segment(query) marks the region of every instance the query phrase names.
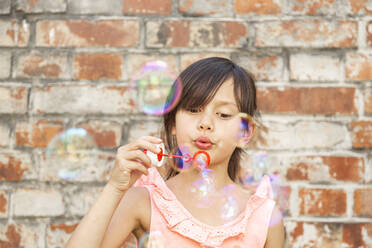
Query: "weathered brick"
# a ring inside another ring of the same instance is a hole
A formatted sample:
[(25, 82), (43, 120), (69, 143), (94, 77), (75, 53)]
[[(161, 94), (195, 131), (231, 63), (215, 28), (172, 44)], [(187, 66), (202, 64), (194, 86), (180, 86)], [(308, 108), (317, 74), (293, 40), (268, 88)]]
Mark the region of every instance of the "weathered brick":
[(16, 46), (23, 47), (27, 45), (29, 40), (30, 32), (30, 28), (28, 23), (24, 20), (22, 22), (14, 20), (6, 21), (8, 20), (0, 20), (0, 46)]
[(258, 47), (312, 47), (316, 48), (327, 47), (337, 47), (335, 48), (353, 47), (357, 46), (358, 23), (354, 21), (335, 21), (313, 20), (291, 20), (289, 21), (273, 21), (258, 23), (256, 25), (256, 34), (255, 45)]
[(355, 121), (350, 124), (352, 145), (355, 148), (371, 148), (372, 146), (372, 121)]
[(327, 182), (340, 181), (363, 182), (364, 180), (365, 163), (363, 158), (359, 157), (328, 156), (295, 156), (280, 162), (287, 165), (285, 178), (290, 181), (303, 180), (311, 182)]
[(366, 89), (364, 93), (364, 110), (365, 114), (370, 114), (368, 115), (372, 114), (372, 89)]
[(14, 216), (38, 216), (42, 217), (55, 216), (62, 216), (65, 211), (64, 205), (63, 198), (61, 193), (53, 189), (39, 189), (24, 188), (18, 189), (12, 194), (11, 200), (13, 212)]
[(308, 121), (302, 121), (294, 124), (288, 123), (282, 123), (269, 121), (265, 121), (265, 125), (270, 128), (265, 129), (261, 128), (257, 130), (257, 138), (250, 142), (250, 148), (263, 149), (298, 149), (305, 148), (309, 149), (324, 148), (335, 149), (335, 146), (339, 146), (343, 147), (350, 146), (345, 142), (348, 134), (347, 128), (341, 125), (329, 122), (319, 121), (314, 122)]
[(116, 54), (102, 53), (79, 53), (74, 58), (74, 78), (77, 79), (105, 80), (119, 80), (122, 76), (122, 72), (123, 60), (122, 56)]
[(75, 146), (75, 150), (71, 150), (55, 148), (51, 145), (46, 153), (40, 152), (35, 155), (35, 159), (40, 168), (39, 175), (39, 181), (48, 181), (57, 182), (62, 181), (85, 182), (94, 182), (96, 181), (105, 182), (109, 179), (110, 171), (113, 166), (114, 159), (114, 155), (95, 151), (90, 151), (89, 148), (79, 147), (79, 142)]
[(30, 224), (22, 223), (16, 223), (0, 223), (0, 230), (2, 230), (0, 233), (0, 243), (1, 247), (24, 248), (34, 248), (32, 247), (44, 248), (45, 238), (45, 225), (40, 223), (34, 223)]
[(372, 247), (372, 223), (370, 222), (368, 223), (356, 223), (344, 224), (343, 227), (343, 243), (341, 247), (351, 247), (349, 248), (357, 247), (361, 247), (365, 248)]
[(78, 124), (78, 127), (83, 128), (93, 137), (96, 145), (100, 147), (114, 148), (120, 145), (120, 142), (122, 134), (122, 129), (120, 124), (116, 122), (112, 121), (91, 120), (86, 122)]
[(282, 2), (284, 1), (278, 0), (252, 0), (248, 1), (244, 0), (235, 0), (235, 12), (238, 14), (242, 14), (263, 15), (274, 15), (282, 13), (282, 7), (283, 9)]
[(77, 226), (78, 224), (77, 222), (67, 221), (62, 223), (58, 222), (58, 223), (49, 224), (47, 228), (47, 234), (46, 238), (47, 246), (48, 248), (52, 248), (65, 247), (69, 238)]
[(27, 104), (28, 92), (28, 88), (23, 86), (1, 86), (0, 89), (0, 113), (21, 114), (23, 114), (27, 112)]
[(3, 0), (1, 1), (0, 2), (0, 14), (8, 14), (10, 13), (11, 1), (12, 0)]
[(122, 1), (120, 0), (95, 0), (97, 1), (83, 0), (78, 1), (72, 0), (68, 0), (68, 8), (70, 13), (77, 14), (121, 14), (122, 12)]
[(128, 86), (92, 85), (56, 85), (44, 87), (35, 87), (31, 93), (33, 104), (32, 112), (37, 114), (48, 113), (74, 113), (78, 114), (97, 113), (116, 114), (131, 113), (136, 111), (133, 97), (133, 93)]
[(14, 152), (0, 152), (0, 181), (18, 181), (25, 180), (36, 179), (38, 174), (36, 169), (32, 162), (29, 154), (21, 152), (17, 152), (13, 151)]
[(139, 72), (142, 71), (141, 69), (146, 63), (159, 60), (165, 62), (168, 68), (169, 76), (171, 76), (175, 79), (178, 75), (179, 70), (178, 70), (176, 57), (173, 55), (158, 55), (136, 54), (130, 54), (127, 58), (128, 63), (127, 67), (127, 71), (128, 75), (127, 74), (126, 78), (132, 79), (137, 76), (140, 76)]
[(372, 12), (371, 1), (369, 0), (345, 0), (341, 1), (344, 2), (345, 1), (349, 9), (348, 8), (348, 13), (355, 14), (360, 14), (358, 15), (365, 14), (371, 14)]
[(52, 121), (48, 120), (36, 120), (31, 122), (17, 122), (15, 130), (15, 142), (17, 146), (32, 147), (47, 147), (51, 141), (56, 135), (64, 130), (64, 126), (62, 120), (56, 120)]
[(27, 13), (39, 13), (48, 12), (52, 13), (65, 12), (66, 10), (66, 2), (63, 0), (17, 0), (17, 10), (23, 11)]
[(231, 16), (231, 12), (229, 9), (227, 0), (219, 0), (215, 1), (203, 0), (180, 0), (179, 2), (179, 6), (178, 8), (180, 13), (192, 15), (209, 15), (222, 16), (226, 17), (227, 16)]
[(246, 37), (248, 36), (248, 30), (245, 24), (241, 22), (230, 21), (220, 22), (209, 22), (205, 21), (201, 22), (193, 21), (195, 22), (178, 20), (176, 21), (150, 21), (146, 23), (147, 36), (146, 45), (149, 47), (240, 47), (244, 45)]
[(73, 189), (69, 189), (68, 198), (66, 198), (66, 201), (68, 201), (69, 211), (70, 214), (74, 216), (84, 216), (88, 211), (96, 200), (98, 196), (101, 192), (103, 188), (95, 187), (74, 187)]
[(99, 20), (95, 21), (75, 20), (51, 20), (53, 21), (46, 20), (37, 22), (36, 27), (36, 46), (57, 47), (128, 47), (135, 46), (139, 40), (139, 21), (130, 19), (128, 20)]
[(349, 52), (346, 56), (345, 69), (346, 70), (345, 75), (347, 80), (372, 80), (372, 54), (350, 53)]
[(10, 76), (11, 58), (11, 53), (9, 52), (2, 52), (4, 51), (0, 52), (0, 78), (8, 78)]
[(358, 216), (372, 217), (372, 207), (371, 209), (372, 203), (372, 188), (365, 188), (361, 189), (356, 189), (354, 192), (354, 213)]
[(288, 5), (289, 10), (291, 14), (302, 15), (334, 15), (339, 11), (338, 6), (338, 2), (342, 2), (343, 1), (333, 0), (326, 0), (314, 1), (294, 0), (289, 0)]
[(171, 0), (123, 0), (123, 8), (122, 10), (124, 14), (150, 14), (165, 15), (170, 14), (171, 10)]
[(68, 67), (68, 61), (66, 53), (43, 53), (32, 51), (34, 52), (19, 54), (17, 59), (16, 66), (14, 74), (15, 77), (36, 78), (61, 78), (65, 79), (70, 78)]
[(0, 121), (0, 147), (4, 147), (9, 146), (10, 142), (10, 127), (5, 123)]
[[(3, 190), (0, 190), (0, 218), (6, 218), (8, 217), (8, 213), (9, 209), (8, 210), (9, 201), (9, 197), (7, 192)], [(1, 245), (1, 240), (0, 243)]]
[(288, 236), (288, 247), (291, 248), (317, 247), (342, 247), (342, 224), (334, 223), (324, 223), (302, 222), (293, 222), (291, 221), (286, 223), (286, 227)]
[(329, 81), (333, 80), (338, 81), (342, 80), (341, 75), (341, 65), (340, 60), (337, 56), (327, 55), (326, 54), (316, 55), (301, 53), (296, 54), (292, 54), (290, 57), (290, 79), (294, 80), (309, 81)]
[(190, 65), (198, 60), (210, 57), (222, 57), (230, 59), (230, 57), (228, 54), (218, 53), (195, 53), (189, 54), (185, 53), (187, 54), (182, 54), (180, 58), (180, 70), (182, 71), (188, 67)]
[(285, 113), (308, 114), (345, 114), (352, 115), (357, 113), (357, 109), (355, 105), (355, 88), (340, 88), (330, 87), (326, 88), (322, 87), (311, 87), (296, 88), (292, 87), (278, 88), (271, 87), (269, 88), (263, 88), (258, 90), (257, 102), (260, 110), (266, 113)]
[(301, 188), (298, 193), (299, 203), (299, 213), (302, 215), (325, 216), (342, 216), (346, 214), (346, 192), (342, 189), (327, 189)]
[(143, 121), (139, 120), (132, 123), (130, 127), (129, 133), (128, 142), (131, 142), (135, 140), (139, 137), (144, 136), (146, 135), (159, 137), (160, 126), (160, 122), (154, 121)]
[(259, 55), (239, 55), (236, 62), (243, 67), (252, 73), (257, 80), (274, 81), (283, 80), (283, 76), (284, 64), (283, 58), (281, 56)]

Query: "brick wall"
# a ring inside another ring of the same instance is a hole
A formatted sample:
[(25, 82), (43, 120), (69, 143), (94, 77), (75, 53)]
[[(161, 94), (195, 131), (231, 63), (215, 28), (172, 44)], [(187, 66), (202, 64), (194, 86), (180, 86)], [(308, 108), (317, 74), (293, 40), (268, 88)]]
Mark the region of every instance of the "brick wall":
[[(252, 148), (269, 152), (271, 172), (278, 172), (290, 187), (289, 214), (285, 219), (288, 247), (372, 247), (372, 15), (372, 0), (367, 0), (180, 0), (0, 0), (0, 247), (62, 247), (79, 220), (87, 211), (107, 179), (117, 147), (143, 134), (156, 134), (160, 118), (143, 115), (134, 108), (128, 86), (129, 77), (142, 63), (155, 59), (165, 59), (174, 71), (179, 72), (196, 59), (214, 55), (229, 57), (254, 73), (258, 81), (258, 102), (268, 129), (265, 141), (257, 139)], [(54, 171), (62, 166), (58, 161), (45, 161), (46, 146), (57, 133), (73, 127), (83, 127), (93, 136), (98, 146), (91, 155), (94, 163), (87, 161), (90, 173), (81, 180), (66, 182), (55, 176)]]

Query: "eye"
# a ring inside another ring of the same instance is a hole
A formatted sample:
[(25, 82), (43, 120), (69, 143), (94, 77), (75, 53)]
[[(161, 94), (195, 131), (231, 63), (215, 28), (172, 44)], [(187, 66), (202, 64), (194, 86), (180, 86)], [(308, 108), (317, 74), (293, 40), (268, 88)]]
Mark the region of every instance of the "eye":
[(197, 113), (201, 112), (201, 109), (195, 108), (191, 108), (187, 109), (188, 112), (193, 113)]
[(221, 118), (223, 119), (227, 119), (232, 117), (232, 115), (224, 113), (217, 112), (216, 114)]

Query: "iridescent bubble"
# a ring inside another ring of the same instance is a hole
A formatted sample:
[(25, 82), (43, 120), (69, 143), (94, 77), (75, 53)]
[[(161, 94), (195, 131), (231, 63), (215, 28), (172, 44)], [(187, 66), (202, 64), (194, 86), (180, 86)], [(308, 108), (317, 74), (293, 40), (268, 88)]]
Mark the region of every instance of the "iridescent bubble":
[(277, 206), (281, 213), (281, 216), (278, 216), (278, 219), (273, 221), (275, 223), (273, 224), (278, 223), (281, 219), (283, 217), (287, 216), (289, 212), (289, 201), (290, 189), (289, 185), (286, 185), (281, 179), (279, 174), (272, 174), (274, 175), (270, 175), (271, 184), (273, 189), (273, 196)]
[(179, 100), (182, 92), (182, 83), (169, 68), (166, 62), (158, 60), (148, 62), (137, 71), (134, 74), (131, 78), (131, 88), (135, 90), (137, 94), (135, 100), (136, 104), (144, 113), (154, 115), (161, 115), (170, 111), (175, 107)]
[(192, 158), (190, 154), (190, 148), (187, 146), (182, 146), (182, 145), (177, 148), (173, 150), (171, 154), (175, 155), (174, 163), (172, 163), (175, 170), (179, 172), (186, 171), (192, 168), (193, 164)]
[(239, 208), (235, 193), (236, 189), (236, 186), (232, 184), (225, 186), (222, 191), (223, 195), (223, 199), (221, 210), (221, 217), (227, 221), (232, 219), (237, 216), (239, 212)]
[(215, 179), (213, 174), (211, 170), (207, 169), (205, 169), (201, 171), (201, 178), (197, 179), (192, 185), (190, 189), (192, 193), (194, 193), (198, 201), (197, 204), (198, 207), (203, 208), (213, 205), (217, 198), (215, 192), (216, 192), (215, 185)]
[(237, 138), (238, 143), (239, 141), (239, 146), (243, 147), (247, 145), (249, 141), (252, 136), (251, 132), (254, 132), (254, 130), (256, 126), (256, 124), (254, 120), (249, 114), (245, 113), (238, 113), (237, 116), (239, 118), (240, 122), (239, 132)]
[(46, 158), (50, 166), (49, 171), (53, 171), (55, 175), (53, 175), (65, 180), (73, 180), (81, 178), (89, 171), (85, 166), (95, 160), (90, 151), (91, 150), (96, 148), (96, 144), (94, 140), (84, 128), (70, 128), (55, 136), (48, 145), (46, 149)]
[(259, 183), (265, 174), (268, 174), (268, 162), (267, 153), (264, 151), (259, 151), (252, 155), (249, 162), (241, 164), (239, 179), (240, 183), (242, 183), (245, 187), (249, 188), (253, 188), (257, 187)]

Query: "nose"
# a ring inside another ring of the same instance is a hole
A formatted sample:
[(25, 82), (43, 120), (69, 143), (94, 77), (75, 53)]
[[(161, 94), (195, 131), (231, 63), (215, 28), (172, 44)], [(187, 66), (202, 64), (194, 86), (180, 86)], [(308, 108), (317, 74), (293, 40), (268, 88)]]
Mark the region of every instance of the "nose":
[(213, 131), (213, 124), (210, 118), (206, 115), (204, 115), (200, 120), (198, 124), (198, 127), (199, 131)]

